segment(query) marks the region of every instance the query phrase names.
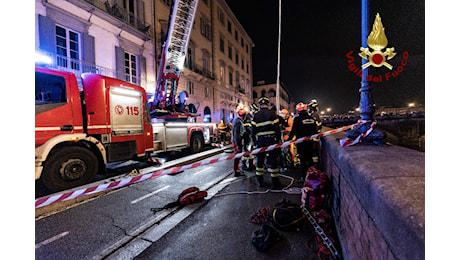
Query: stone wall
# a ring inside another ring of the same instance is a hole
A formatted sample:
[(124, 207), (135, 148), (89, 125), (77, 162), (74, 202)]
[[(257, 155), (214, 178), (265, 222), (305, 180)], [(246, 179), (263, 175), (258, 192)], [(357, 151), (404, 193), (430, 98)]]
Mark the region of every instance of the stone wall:
[(322, 167), (332, 180), (332, 209), (344, 259), (424, 259), (425, 255), (425, 164), (424, 153), (418, 151), (396, 146), (379, 146), (361, 143), (351, 147), (340, 147), (337, 138), (345, 138), (344, 133), (322, 138)]

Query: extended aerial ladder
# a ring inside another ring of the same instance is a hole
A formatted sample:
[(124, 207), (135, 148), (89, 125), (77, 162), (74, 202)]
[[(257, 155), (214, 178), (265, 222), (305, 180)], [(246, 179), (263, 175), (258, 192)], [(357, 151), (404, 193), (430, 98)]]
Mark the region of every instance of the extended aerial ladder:
[(184, 64), (188, 45), (193, 23), (196, 10), (198, 4), (198, 0), (176, 0), (171, 11), (168, 35), (163, 47), (159, 69), (156, 88), (152, 105), (155, 110), (171, 111), (175, 111), (175, 99), (177, 86)]

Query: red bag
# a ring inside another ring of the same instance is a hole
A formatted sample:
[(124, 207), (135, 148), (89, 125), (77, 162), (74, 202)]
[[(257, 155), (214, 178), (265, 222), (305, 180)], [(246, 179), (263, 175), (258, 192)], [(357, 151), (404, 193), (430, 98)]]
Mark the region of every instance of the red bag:
[(302, 191), (301, 204), (311, 210), (318, 210), (324, 207), (323, 205), (327, 191), (328, 183), (329, 185), (329, 180), (326, 174), (312, 166), (307, 171), (307, 173)]
[(199, 188), (195, 187), (191, 187), (183, 191), (178, 197), (178, 201), (180, 205), (187, 205), (193, 203), (202, 199), (206, 197), (207, 196), (207, 192), (205, 191), (200, 191)]

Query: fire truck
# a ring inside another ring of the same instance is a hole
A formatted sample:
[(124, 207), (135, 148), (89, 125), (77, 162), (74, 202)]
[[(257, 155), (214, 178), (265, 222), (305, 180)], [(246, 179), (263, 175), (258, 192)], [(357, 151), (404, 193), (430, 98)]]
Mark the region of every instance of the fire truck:
[[(175, 90), (184, 58), (197, 1), (187, 1), (177, 0), (172, 11), (168, 40), (163, 49), (163, 55), (155, 96), (156, 105), (149, 104), (149, 99), (144, 88), (121, 80), (93, 73), (82, 73), (80, 87), (75, 74), (43, 67), (35, 66), (35, 179), (41, 179), (48, 189), (55, 192), (83, 185), (92, 181), (98, 172), (104, 174), (107, 163), (133, 159), (149, 158), (152, 154), (188, 148), (194, 153), (202, 150), (205, 144), (209, 144), (218, 137), (216, 123), (197, 123), (188, 121), (197, 114), (177, 110), (174, 103)], [(173, 26), (179, 24), (175, 19), (180, 20), (180, 27)], [(175, 30), (180, 31), (176, 36)]]

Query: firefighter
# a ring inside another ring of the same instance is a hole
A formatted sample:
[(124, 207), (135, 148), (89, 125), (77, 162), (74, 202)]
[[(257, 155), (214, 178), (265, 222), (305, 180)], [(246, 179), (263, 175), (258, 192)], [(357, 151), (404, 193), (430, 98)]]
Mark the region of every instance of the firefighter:
[[(243, 137), (243, 151), (245, 152), (253, 150), (254, 144), (251, 133), (252, 131), (252, 124), (251, 124), (253, 116), (245, 108), (245, 113), (243, 117), (244, 132)], [(255, 167), (253, 162), (254, 158), (254, 155), (250, 154), (251, 155), (242, 157), (242, 169), (244, 170), (251, 171), (255, 170)]]
[(218, 130), (220, 137), (222, 145), (223, 144), (227, 143), (226, 142), (226, 135), (227, 127), (225, 123), (224, 124), (223, 120), (220, 120), (220, 123), (218, 125)]
[[(315, 121), (313, 117), (307, 112), (307, 106), (301, 102), (297, 104), (296, 108), (299, 112), (299, 114), (294, 120), (293, 126), (291, 131), (289, 135), (289, 140), (292, 140), (294, 138), (298, 139), (306, 136), (310, 136), (317, 133), (317, 129)], [(306, 174), (308, 167), (313, 166), (313, 162), (312, 158), (313, 154), (313, 141), (309, 140), (297, 144), (297, 151), (299, 155), (300, 159), (302, 174)]]
[[(282, 109), (280, 113), (280, 115), (282, 122), (282, 129), (283, 141), (287, 141), (289, 138), (289, 134), (292, 129), (293, 122), (294, 118), (290, 116), (288, 109)], [(300, 163), (299, 164), (297, 156), (296, 145), (295, 144), (290, 144), (289, 147), (283, 148), (282, 153), (284, 155), (282, 159), (284, 160), (287, 167), (292, 166), (299, 165)], [(289, 158), (286, 157), (291, 157)]]
[[(231, 138), (234, 151), (235, 154), (240, 153), (243, 151), (243, 138), (245, 131), (243, 120), (247, 112), (245, 108), (243, 107), (242, 107), (238, 109), (238, 115), (233, 119), (232, 126), (232, 130)], [(234, 172), (234, 176), (237, 177), (244, 176), (240, 171), (239, 165), (240, 159), (241, 158), (234, 158), (233, 166)]]
[[(252, 137), (254, 141), (255, 139), (257, 148), (261, 148), (282, 142), (281, 141), (281, 133), (278, 116), (273, 111), (268, 109), (269, 101), (268, 97), (261, 97), (259, 100), (260, 110), (255, 114), (251, 123), (252, 125)], [(263, 178), (265, 162), (267, 158), (267, 172), (271, 174), (272, 189), (281, 189), (281, 184), (279, 180), (279, 169), (277, 163), (277, 158), (280, 152), (279, 148), (268, 152), (258, 153), (256, 156), (256, 175), (259, 186), (263, 186)]]
[[(312, 99), (307, 105), (307, 109), (309, 114), (314, 118), (317, 128), (317, 133), (320, 133), (322, 128), (322, 124), (319, 113), (318, 112), (318, 102), (314, 99)], [(318, 138), (314, 138), (313, 141), (313, 162), (317, 167), (319, 162), (320, 146), (320, 141)]]

